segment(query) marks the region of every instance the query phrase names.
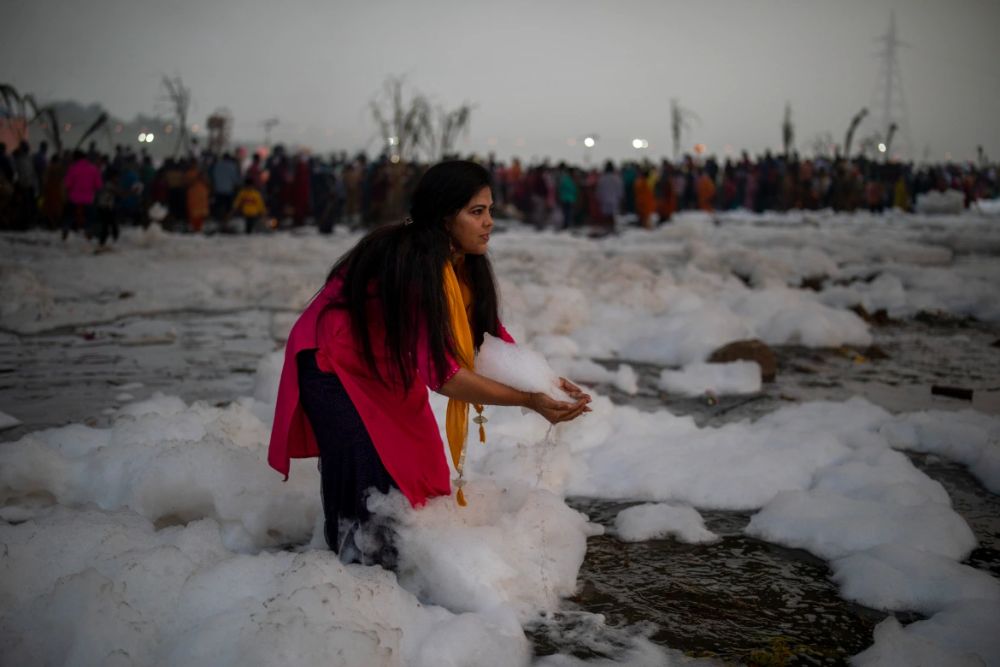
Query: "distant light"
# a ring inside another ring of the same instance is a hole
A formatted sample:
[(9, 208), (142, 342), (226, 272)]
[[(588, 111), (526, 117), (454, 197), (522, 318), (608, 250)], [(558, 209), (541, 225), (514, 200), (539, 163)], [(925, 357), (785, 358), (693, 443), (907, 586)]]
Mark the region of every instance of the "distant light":
[(885, 144), (884, 143), (880, 143), (879, 142), (878, 147), (879, 152), (884, 153), (886, 152), (887, 148)]
[(577, 142), (576, 138), (567, 138), (567, 145), (573, 147), (571, 146), (575, 146)]
[(399, 141), (398, 137), (394, 136), (390, 136), (389, 138), (388, 136), (388, 143), (390, 146), (394, 146), (398, 145)]
[(524, 138), (522, 137), (517, 137), (515, 141), (515, 145), (520, 147), (524, 146), (526, 142)]
[(584, 139), (583, 143), (584, 143), (585, 147), (589, 148), (593, 148), (595, 146), (596, 142), (594, 138), (589, 136)]
[(697, 143), (694, 147), (694, 152), (699, 155), (705, 154), (707, 147), (704, 143)]
[(399, 163), (400, 161), (400, 155), (396, 154), (394, 154), (390, 157), (390, 161), (394, 164)]
[(117, 124), (115, 128), (115, 132), (117, 133), (121, 133), (123, 129), (123, 127), (121, 124)]
[(145, 132), (138, 134), (138, 140), (141, 144), (142, 143), (146, 141), (146, 136), (147, 136)]
[(154, 134), (152, 133), (147, 133), (146, 136), (146, 143), (152, 143), (154, 139)]
[(172, 124), (168, 124), (164, 127), (164, 131), (167, 135), (168, 134), (172, 133), (173, 129), (173, 125)]
[(70, 123), (65, 123), (64, 126), (64, 131), (70, 131), (72, 128), (72, 124)]
[(945, 155), (945, 159), (949, 161), (952, 159), (952, 155), (950, 152), (946, 152)]
[(499, 143), (496, 137), (491, 137), (487, 139), (487, 144), (490, 146), (495, 146)]
[(200, 125), (194, 123), (191, 127), (191, 131), (195, 133), (199, 132), (200, 130)]
[(724, 152), (727, 156), (733, 154), (734, 150), (733, 146), (729, 144), (724, 145)]

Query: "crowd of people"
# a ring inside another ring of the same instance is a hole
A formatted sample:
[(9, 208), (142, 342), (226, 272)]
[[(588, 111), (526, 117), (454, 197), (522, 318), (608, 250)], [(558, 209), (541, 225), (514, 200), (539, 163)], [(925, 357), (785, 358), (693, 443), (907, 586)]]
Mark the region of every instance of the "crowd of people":
[[(91, 144), (90, 149), (51, 153), (43, 140), (34, 151), (26, 140), (11, 153), (0, 143), (0, 229), (23, 229), (40, 226), (61, 230), (64, 239), (72, 232), (82, 232), (102, 245), (117, 238), (121, 224), (148, 224), (151, 219), (174, 231), (257, 231), (314, 224), (325, 234), (341, 223), (355, 229), (403, 218), (416, 183), (429, 165), (403, 161), (383, 155), (371, 161), (364, 153), (350, 158), (345, 152), (324, 157), (304, 151), (291, 152), (279, 145), (270, 151), (206, 152), (155, 162), (146, 152), (119, 145), (108, 155)], [(933, 190), (959, 190), (966, 204), (1000, 195), (997, 165), (945, 164), (917, 166), (909, 163), (837, 158), (803, 158), (767, 153), (752, 160), (748, 154), (722, 161), (685, 155), (681, 161), (605, 163), (598, 167), (581, 167), (564, 163), (479, 160), (490, 172), (498, 215), (521, 219), (539, 228), (586, 227), (599, 234), (614, 231), (617, 220), (633, 220), (647, 229), (669, 220), (677, 211), (746, 209), (754, 212), (829, 208), (837, 211), (913, 209), (917, 196)]]

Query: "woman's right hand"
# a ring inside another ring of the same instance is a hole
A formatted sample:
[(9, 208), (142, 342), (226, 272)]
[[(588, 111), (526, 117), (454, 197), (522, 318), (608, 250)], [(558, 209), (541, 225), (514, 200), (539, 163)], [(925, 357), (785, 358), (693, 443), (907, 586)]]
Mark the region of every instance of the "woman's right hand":
[(574, 403), (559, 401), (543, 393), (537, 392), (530, 394), (526, 407), (538, 413), (553, 424), (571, 420), (590, 410), (587, 404), (591, 401), (589, 396), (580, 399)]

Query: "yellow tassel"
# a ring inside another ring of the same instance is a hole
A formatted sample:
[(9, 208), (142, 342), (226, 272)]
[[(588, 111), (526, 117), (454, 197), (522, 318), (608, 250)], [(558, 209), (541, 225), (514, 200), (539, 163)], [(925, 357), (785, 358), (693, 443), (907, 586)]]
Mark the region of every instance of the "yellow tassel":
[(462, 488), (459, 488), (456, 495), (457, 504), (463, 507), (467, 506), (467, 504)]
[(473, 421), (479, 425), (479, 436), (480, 442), (485, 444), (486, 442), (485, 424), (487, 420), (483, 415), (483, 405), (475, 404), (475, 408), (477, 412), (477, 416)]

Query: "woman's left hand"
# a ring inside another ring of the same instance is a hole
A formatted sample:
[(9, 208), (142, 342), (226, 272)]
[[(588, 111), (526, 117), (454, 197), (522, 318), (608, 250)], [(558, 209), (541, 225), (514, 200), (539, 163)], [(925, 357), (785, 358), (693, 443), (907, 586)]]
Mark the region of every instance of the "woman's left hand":
[[(584, 400), (589, 403), (591, 399), (590, 395), (586, 393), (579, 387), (565, 378), (560, 377), (560, 388), (576, 401)], [(588, 412), (592, 410), (588, 407), (583, 411)]]

